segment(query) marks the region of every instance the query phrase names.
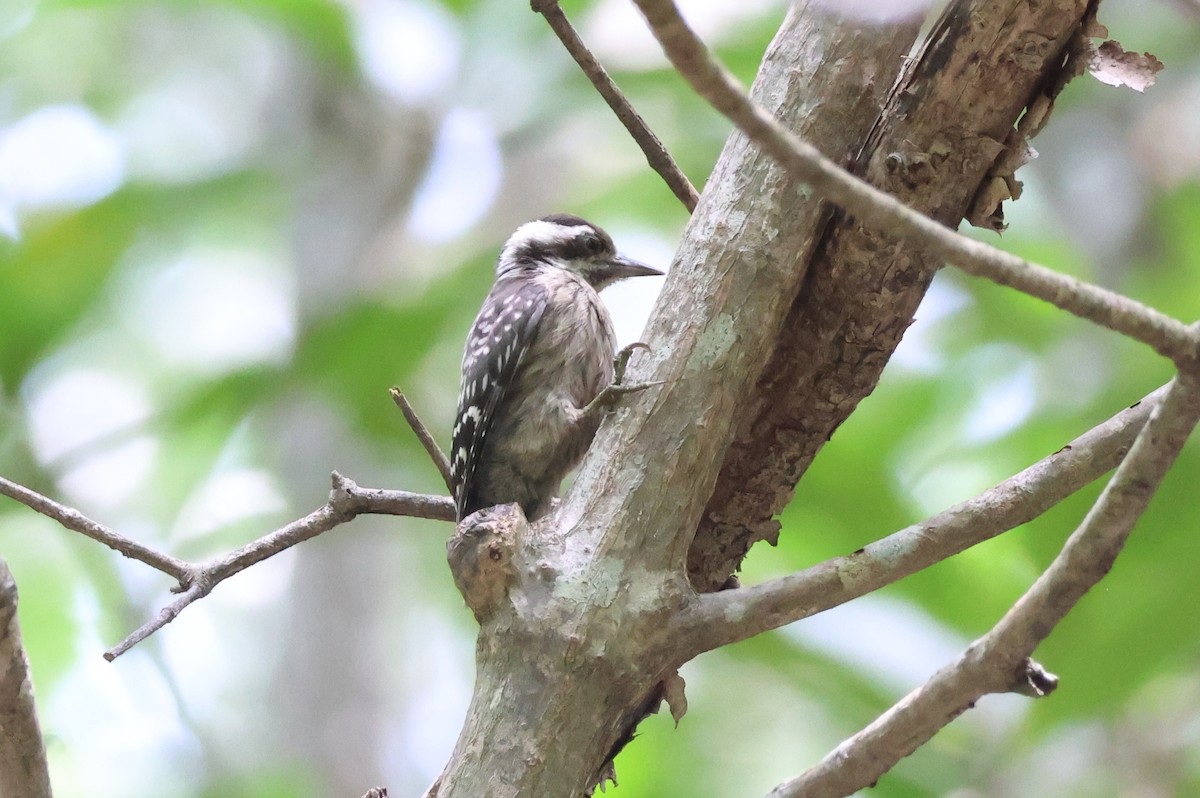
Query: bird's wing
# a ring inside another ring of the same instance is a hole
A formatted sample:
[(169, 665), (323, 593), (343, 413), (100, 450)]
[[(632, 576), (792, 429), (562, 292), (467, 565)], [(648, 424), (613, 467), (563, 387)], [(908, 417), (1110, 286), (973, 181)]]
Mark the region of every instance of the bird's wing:
[(488, 436), (506, 392), (513, 383), (522, 359), (531, 345), (547, 303), (546, 291), (532, 282), (511, 280), (496, 282), (468, 336), (463, 363), (463, 378), (452, 442), (451, 477), (458, 520), (478, 509), (476, 471), (488, 442)]

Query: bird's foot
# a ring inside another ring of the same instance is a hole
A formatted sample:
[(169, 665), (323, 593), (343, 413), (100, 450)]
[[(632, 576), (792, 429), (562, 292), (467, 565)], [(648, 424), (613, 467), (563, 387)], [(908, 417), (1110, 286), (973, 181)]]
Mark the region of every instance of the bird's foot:
[(650, 346), (642, 342), (635, 342), (626, 346), (619, 351), (613, 361), (614, 369), (614, 374), (613, 385), (619, 385), (623, 383), (626, 369), (629, 361), (633, 353), (639, 349), (650, 351)]
[(579, 421), (584, 422), (595, 420), (597, 416), (606, 415), (614, 411), (621, 397), (640, 392), (652, 387), (663, 385), (662, 381), (626, 384), (623, 382), (628, 361), (633, 352), (639, 349), (649, 350), (649, 346), (639, 341), (622, 348), (614, 360), (614, 380), (580, 411)]
[(652, 382), (625, 384), (612, 384), (604, 389), (583, 409), (582, 414), (583, 418), (591, 418), (598, 414), (607, 414), (613, 412), (622, 397), (665, 384), (662, 380)]

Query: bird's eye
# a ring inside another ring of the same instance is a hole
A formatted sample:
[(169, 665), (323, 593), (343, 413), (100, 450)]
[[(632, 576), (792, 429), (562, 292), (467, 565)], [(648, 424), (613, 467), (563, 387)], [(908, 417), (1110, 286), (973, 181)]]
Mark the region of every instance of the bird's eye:
[(594, 254), (600, 254), (604, 249), (604, 245), (600, 238), (594, 235), (588, 235), (584, 236), (583, 241), (584, 246), (589, 253)]

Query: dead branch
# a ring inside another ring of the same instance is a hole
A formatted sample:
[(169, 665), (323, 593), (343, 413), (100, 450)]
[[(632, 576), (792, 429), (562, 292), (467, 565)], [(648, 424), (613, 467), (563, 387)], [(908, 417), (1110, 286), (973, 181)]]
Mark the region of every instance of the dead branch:
[(450, 463), (446, 455), (441, 449), (434, 436), (420, 418), (399, 387), (392, 387), (390, 393), (394, 402), (399, 407), (410, 427), (416, 435), (430, 457), (439, 472), (448, 491), (453, 493)]

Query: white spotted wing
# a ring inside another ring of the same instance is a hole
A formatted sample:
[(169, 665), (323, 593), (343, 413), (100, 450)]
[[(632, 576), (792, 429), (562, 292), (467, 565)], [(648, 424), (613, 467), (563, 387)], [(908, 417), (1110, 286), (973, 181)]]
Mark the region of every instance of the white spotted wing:
[(546, 291), (531, 281), (501, 277), (494, 285), (469, 334), (462, 364), (462, 383), (451, 449), (451, 478), (458, 520), (480, 508), (478, 494), (479, 489), (477, 469), (488, 444), (488, 434), (495, 422), (498, 411), (502, 412), (504, 396), (513, 383), (521, 362), (535, 336), (538, 324), (546, 307)]

